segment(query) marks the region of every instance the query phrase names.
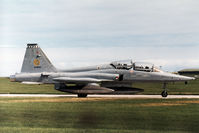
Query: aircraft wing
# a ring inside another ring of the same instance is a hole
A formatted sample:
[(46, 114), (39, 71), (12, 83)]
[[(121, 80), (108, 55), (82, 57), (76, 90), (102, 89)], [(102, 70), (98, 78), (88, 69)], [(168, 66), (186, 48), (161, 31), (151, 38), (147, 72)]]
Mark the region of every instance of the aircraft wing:
[(117, 74), (110, 74), (104, 73), (106, 74), (102, 73), (86, 73), (82, 74), (83, 73), (79, 74), (74, 74), (69, 76), (65, 76), (53, 78), (54, 81), (65, 83), (98, 83), (102, 82), (115, 81), (119, 80), (119, 76), (121, 75)]
[(99, 83), (103, 81), (112, 81), (114, 80), (106, 79), (102, 79), (90, 78), (86, 77), (88, 78), (73, 77), (57, 77), (59, 78), (54, 78), (53, 80), (58, 82), (71, 83)]

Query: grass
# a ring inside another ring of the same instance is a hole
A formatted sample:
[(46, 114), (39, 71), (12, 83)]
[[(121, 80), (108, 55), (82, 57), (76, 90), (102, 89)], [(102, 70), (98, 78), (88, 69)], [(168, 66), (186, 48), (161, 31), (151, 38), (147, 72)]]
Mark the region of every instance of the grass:
[[(167, 89), (169, 94), (179, 94), (177, 95), (186, 94), (195, 94), (193, 95), (199, 94), (199, 79), (197, 79), (193, 81), (189, 81), (188, 84), (184, 85), (186, 84), (183, 82), (170, 83), (167, 85)], [(159, 83), (137, 83), (133, 84), (134, 87), (143, 88), (144, 90), (145, 91), (137, 94), (159, 94), (157, 95), (161, 94), (163, 86), (163, 84)]]
[[(16, 93), (20, 93), (39, 94), (65, 94), (65, 93), (55, 90), (53, 85), (48, 84), (42, 85), (31, 85), (23, 84), (15, 82), (10, 82), (8, 78), (0, 78), (0, 93), (12, 93), (12, 94)], [(186, 86), (184, 83), (184, 82), (175, 83), (171, 83), (167, 86), (169, 94), (199, 94), (199, 79), (198, 79), (194, 81), (190, 81)], [(134, 83), (132, 87), (143, 88), (144, 90), (145, 91), (137, 94), (157, 94), (159, 95), (162, 91), (162, 84), (160, 83)]]
[(199, 128), (198, 124), (199, 122), (199, 99), (115, 99), (107, 98), (103, 99), (97, 98), (87, 98), (83, 100), (76, 98), (7, 98), (0, 98), (0, 133), (10, 133), (14, 132), (18, 133), (52, 133), (56, 132), (63, 133), (86, 133), (91, 132), (102, 133), (106, 132), (111, 133), (191, 133), (198, 132)]
[[(121, 99), (113, 98), (115, 99), (107, 98), (67, 98), (61, 97), (63, 98), (0, 98), (0, 133), (52, 133), (56, 132), (63, 133), (102, 133), (106, 132), (111, 133), (195, 133), (199, 131), (199, 100), (197, 99)], [(14, 82), (10, 82), (8, 78), (0, 78), (0, 93), (19, 93), (42, 94), (65, 94), (65, 93), (54, 90), (53, 85), (26, 85)], [(182, 83), (168, 84), (169, 94), (199, 94), (199, 79), (190, 82), (187, 86)], [(137, 94), (160, 94), (162, 90), (162, 84), (158, 83), (136, 83), (132, 86), (145, 89), (145, 91)]]
[(18, 82), (10, 82), (9, 78), (0, 78), (0, 93), (13, 94), (17, 93), (20, 94), (20, 93), (27, 94), (65, 94), (62, 92), (60, 92), (54, 89), (54, 86), (51, 84), (35, 85), (22, 84)]

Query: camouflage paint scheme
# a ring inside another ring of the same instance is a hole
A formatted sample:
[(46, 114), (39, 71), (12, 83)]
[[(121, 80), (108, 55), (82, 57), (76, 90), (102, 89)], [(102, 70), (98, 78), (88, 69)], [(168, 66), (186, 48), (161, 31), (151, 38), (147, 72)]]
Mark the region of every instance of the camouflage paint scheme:
[[(137, 82), (162, 82), (164, 90), (161, 95), (164, 97), (168, 96), (166, 89), (166, 84), (170, 82), (177, 82), (181, 81), (186, 82), (190, 80), (194, 80), (194, 78), (173, 74), (166, 72), (160, 70), (152, 64), (146, 63), (133, 62), (132, 60), (121, 61), (117, 61), (107, 64), (92, 66), (73, 69), (61, 70), (55, 68), (41, 49), (37, 44), (27, 44), (26, 52), (25, 55), (22, 67), (21, 72), (10, 76), (11, 81), (20, 82), (30, 84), (54, 84), (56, 90), (78, 94), (78, 97), (85, 97), (89, 94), (130, 94), (140, 92), (144, 89), (132, 88), (132, 83)], [(67, 84), (76, 84), (72, 86), (67, 86)]]

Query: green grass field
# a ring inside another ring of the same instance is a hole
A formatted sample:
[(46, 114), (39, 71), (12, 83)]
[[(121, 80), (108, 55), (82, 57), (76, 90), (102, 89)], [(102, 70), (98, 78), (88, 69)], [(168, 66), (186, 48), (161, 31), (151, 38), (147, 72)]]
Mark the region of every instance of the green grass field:
[(11, 93), (13, 94), (17, 93), (21, 94), (19, 93), (30, 94), (65, 94), (62, 92), (60, 92), (54, 89), (54, 86), (50, 84), (37, 85), (33, 85), (23, 84), (16, 82), (10, 82), (9, 78), (0, 78), (0, 93)]
[[(22, 93), (39, 94), (37, 93), (44, 94), (66, 94), (55, 90), (53, 85), (30, 85), (13, 82), (10, 82), (8, 78), (0, 78), (0, 93)], [(184, 83), (185, 82), (173, 83), (168, 84), (168, 90), (169, 94), (199, 94), (199, 79), (198, 79), (194, 81), (190, 81), (186, 86)], [(134, 86), (132, 87), (143, 88), (144, 90), (145, 91), (137, 94), (157, 94), (159, 95), (162, 91), (162, 84), (158, 83), (136, 83), (132, 85)]]
[[(0, 133), (58, 133), (103, 133), (105, 132), (110, 133), (197, 133), (199, 130), (199, 100), (197, 99), (121, 99), (113, 98), (115, 99), (107, 98), (0, 98)], [(53, 85), (26, 85), (14, 82), (10, 82), (8, 78), (0, 78), (0, 93), (19, 93), (42, 94), (64, 94), (64, 93), (54, 90)], [(192, 81), (187, 85), (183, 83), (168, 84), (169, 94), (199, 94), (199, 79)], [(137, 94), (159, 94), (162, 90), (162, 84), (156, 83), (135, 83), (134, 87), (142, 88), (146, 91)]]
[(103, 99), (99, 98), (0, 98), (0, 132), (3, 133), (51, 133), (57, 132), (62, 133), (87, 133), (91, 132), (102, 133), (106, 132), (109, 133), (197, 133), (199, 130), (199, 100), (195, 99), (113, 99), (107, 98)]

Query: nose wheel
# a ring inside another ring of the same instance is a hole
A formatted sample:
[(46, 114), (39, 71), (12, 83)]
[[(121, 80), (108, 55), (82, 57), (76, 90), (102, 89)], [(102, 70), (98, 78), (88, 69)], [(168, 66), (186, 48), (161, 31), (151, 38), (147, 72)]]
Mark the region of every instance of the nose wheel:
[(161, 91), (163, 92), (161, 93), (162, 97), (167, 97), (168, 95), (167, 91), (163, 90), (165, 91)]
[(163, 89), (164, 89), (161, 94), (162, 97), (167, 97), (168, 95), (166, 85), (168, 84), (166, 83), (163, 84)]

